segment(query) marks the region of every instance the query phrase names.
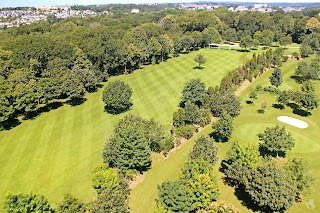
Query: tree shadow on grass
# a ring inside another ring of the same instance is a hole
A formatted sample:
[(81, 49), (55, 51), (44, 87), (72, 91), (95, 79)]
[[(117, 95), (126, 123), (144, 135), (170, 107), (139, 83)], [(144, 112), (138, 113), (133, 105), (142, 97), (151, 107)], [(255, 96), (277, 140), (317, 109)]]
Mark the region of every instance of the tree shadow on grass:
[(281, 104), (272, 104), (272, 106), (273, 108), (283, 110), (284, 108), (285, 107)]
[(250, 50), (246, 49), (237, 49), (238, 52), (250, 52)]
[(73, 106), (77, 106), (82, 104), (88, 99), (81, 97), (83, 98), (73, 98), (66, 102), (70, 105)]
[(265, 211), (263, 210), (252, 201), (248, 193), (246, 193), (243, 187), (237, 187), (239, 188), (235, 188), (235, 192), (234, 193), (237, 198), (241, 201), (242, 205), (246, 206), (249, 210), (250, 209), (255, 212), (262, 212), (271, 213), (272, 211), (265, 210)]
[(222, 137), (215, 132), (213, 132), (209, 134), (210, 137), (214, 139), (217, 143), (223, 143), (228, 142), (228, 138), (226, 137)]
[(130, 109), (132, 105), (131, 103), (130, 105), (124, 108), (118, 109), (120, 108), (116, 108), (109, 106), (106, 105), (104, 108), (104, 111), (108, 113), (113, 115), (117, 115), (125, 112), (130, 110)]
[(21, 124), (21, 122), (16, 118), (12, 118), (14, 119), (10, 119), (6, 121), (1, 122), (0, 125), (0, 131), (5, 130), (9, 130), (14, 128)]
[(291, 79), (295, 80), (296, 82), (296, 83), (300, 84), (305, 80), (303, 78), (299, 76), (294, 75), (290, 77), (292, 78)]
[(253, 104), (253, 101), (249, 100), (246, 100), (246, 104), (250, 104), (249, 105)]
[(25, 115), (23, 119), (24, 120), (34, 119), (35, 118), (39, 116), (40, 114), (51, 111), (52, 110), (60, 108), (62, 105), (63, 107), (63, 102), (53, 102), (51, 103), (46, 105), (37, 109), (37, 110), (27, 113)]
[(296, 108), (298, 109), (293, 109), (293, 113), (299, 115), (303, 117), (307, 117), (311, 115), (312, 115), (312, 113), (302, 109)]
[(200, 66), (196, 66), (192, 68), (194, 69), (201, 70), (205, 68), (205, 67)]

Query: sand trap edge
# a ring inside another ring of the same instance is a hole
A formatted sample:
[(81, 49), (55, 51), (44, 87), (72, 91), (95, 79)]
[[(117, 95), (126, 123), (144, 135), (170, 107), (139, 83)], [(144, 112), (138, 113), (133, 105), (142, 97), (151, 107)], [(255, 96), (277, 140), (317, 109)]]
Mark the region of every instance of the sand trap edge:
[(303, 129), (308, 127), (310, 125), (304, 121), (294, 118), (286, 116), (278, 116), (277, 119), (279, 121), (295, 127)]

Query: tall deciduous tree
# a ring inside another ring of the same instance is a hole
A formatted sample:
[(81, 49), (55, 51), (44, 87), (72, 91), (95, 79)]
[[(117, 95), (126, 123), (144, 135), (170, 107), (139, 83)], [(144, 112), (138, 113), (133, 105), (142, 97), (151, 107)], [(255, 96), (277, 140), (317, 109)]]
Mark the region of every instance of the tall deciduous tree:
[(186, 82), (186, 83), (182, 92), (182, 96), (181, 101), (182, 103), (186, 103), (188, 101), (199, 106), (203, 105), (204, 97), (206, 91), (205, 84), (199, 79), (191, 79), (190, 81)]
[(78, 199), (69, 194), (66, 194), (61, 202), (62, 203), (59, 203), (57, 210), (58, 213), (74, 213), (76, 212), (81, 213), (85, 213), (86, 211), (85, 204), (83, 203)]
[(146, 136), (145, 126), (143, 122), (143, 119), (139, 116), (128, 115), (121, 119), (115, 128), (114, 134), (109, 138), (104, 148), (103, 153), (103, 157), (106, 163), (112, 166), (117, 166), (120, 170), (125, 171), (135, 170), (141, 172), (147, 170), (151, 165), (151, 152), (148, 139)]
[(281, 156), (285, 155), (286, 151), (291, 150), (294, 146), (295, 142), (290, 132), (288, 134), (284, 126), (282, 128), (278, 125), (274, 127), (267, 127), (264, 131), (263, 133), (259, 133), (258, 135), (259, 139), (262, 143), (261, 142), (260, 146), (271, 154), (276, 156), (277, 157), (278, 157), (280, 153)]
[(126, 83), (122, 81), (118, 80), (115, 81), (111, 82), (110, 82), (104, 90), (103, 95), (103, 100), (106, 105), (106, 111), (108, 112), (117, 114), (125, 111), (129, 109), (132, 104), (131, 97), (133, 92), (132, 91), (131, 87)]

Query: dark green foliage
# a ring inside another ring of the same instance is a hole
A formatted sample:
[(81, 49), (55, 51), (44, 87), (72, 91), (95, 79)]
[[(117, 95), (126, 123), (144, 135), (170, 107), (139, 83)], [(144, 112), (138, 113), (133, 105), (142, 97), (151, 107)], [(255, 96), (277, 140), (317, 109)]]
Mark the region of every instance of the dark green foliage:
[(107, 213), (105, 212), (112, 213), (117, 213), (119, 212), (124, 213), (128, 213), (129, 211), (128, 203), (126, 199), (126, 197), (123, 192), (119, 190), (115, 190), (108, 186), (98, 195), (97, 200), (93, 202), (93, 212), (98, 213)]
[(247, 49), (252, 47), (253, 45), (253, 40), (251, 36), (245, 36), (241, 38), (240, 43), (240, 47), (246, 48), (244, 49), (247, 50)]
[(43, 195), (31, 194), (13, 194), (9, 193), (8, 195), (7, 193), (4, 203), (4, 210), (8, 213), (13, 213), (20, 212), (29, 213), (33, 212), (46, 213), (54, 212), (52, 208), (50, 206), (47, 200)]
[(185, 104), (188, 101), (199, 106), (201, 106), (203, 103), (204, 96), (206, 91), (205, 84), (199, 79), (191, 79), (190, 81), (186, 82), (186, 83), (182, 92), (182, 93), (181, 103)]
[(189, 101), (188, 100), (185, 104), (184, 111), (184, 120), (186, 124), (193, 124), (198, 123), (199, 120), (201, 115), (199, 110), (198, 106), (194, 104)]
[(140, 172), (148, 169), (151, 165), (151, 152), (149, 144), (149, 140), (146, 133), (146, 127), (142, 118), (139, 116), (128, 115), (121, 119), (115, 128), (114, 133), (108, 140), (103, 150), (103, 157), (106, 163), (111, 166), (115, 166), (124, 171), (129, 170), (136, 170)]
[(281, 105), (282, 103), (282, 105), (284, 108), (286, 104), (287, 105), (291, 97), (290, 93), (285, 90), (286, 91), (282, 91), (278, 97), (277, 100)]
[(215, 92), (209, 95), (209, 103), (213, 116), (218, 117), (222, 114), (223, 111), (226, 111), (225, 112), (233, 117), (235, 117), (239, 115), (241, 108), (242, 108), (239, 99), (235, 96), (236, 95), (232, 92), (225, 94), (220, 94)]
[(178, 111), (173, 113), (173, 125), (174, 127), (178, 127), (185, 124), (185, 110), (181, 108), (179, 108)]
[(117, 81), (110, 82), (104, 90), (103, 95), (103, 100), (106, 105), (106, 109), (108, 112), (117, 114), (123, 112), (127, 110), (131, 107), (132, 103), (131, 97), (132, 95), (132, 90), (130, 86), (124, 82), (123, 82), (119, 80), (115, 80)]
[(191, 208), (192, 202), (187, 192), (187, 186), (179, 181), (171, 182), (167, 181), (167, 182), (162, 183), (158, 188), (159, 201), (161, 202), (165, 209), (170, 210), (174, 212), (189, 212)]
[(273, 72), (271, 76), (270, 77), (270, 82), (272, 85), (277, 87), (280, 86), (283, 80), (282, 77), (282, 73), (280, 68), (276, 68)]
[(266, 163), (260, 166), (259, 166), (251, 171), (251, 175), (247, 176), (248, 180), (247, 178), (245, 185), (245, 190), (248, 194), (254, 203), (260, 207), (264, 211), (283, 211), (288, 209), (292, 206), (295, 201), (296, 189), (296, 184), (289, 176), (284, 169), (280, 168), (273, 163)]
[(212, 114), (211, 113), (210, 109), (205, 108), (201, 108), (200, 111), (200, 117), (197, 123), (198, 124), (202, 127), (204, 127), (210, 123), (211, 121)]
[(181, 125), (183, 126), (179, 126), (176, 130), (176, 133), (178, 137), (181, 137), (186, 139), (190, 139), (193, 135), (196, 129), (197, 128), (192, 125)]
[(301, 44), (300, 51), (301, 57), (303, 58), (307, 57), (311, 54), (313, 54), (313, 50), (312, 49), (309, 45), (303, 44), (302, 46)]
[(295, 142), (290, 132), (286, 134), (286, 130), (284, 126), (282, 128), (278, 125), (274, 127), (273, 128), (269, 127), (266, 128), (263, 133), (259, 133), (258, 135), (259, 139), (262, 143), (260, 143), (260, 147), (265, 150), (270, 154), (277, 157), (278, 157), (280, 153), (280, 156), (284, 156), (286, 152), (286, 151), (290, 150), (294, 147), (295, 143)]
[(310, 173), (310, 168), (307, 162), (304, 160), (300, 158), (293, 158), (286, 163), (285, 167), (284, 167), (291, 176), (292, 178), (296, 183), (297, 189), (297, 194), (296, 196), (298, 200), (302, 200), (302, 195), (307, 195), (314, 180), (314, 178)]
[(278, 88), (271, 86), (267, 86), (262, 89), (266, 92), (268, 92), (272, 94), (279, 94), (279, 92), (280, 92)]
[(216, 140), (220, 142), (224, 142), (228, 141), (232, 133), (233, 129), (233, 119), (230, 115), (225, 112), (221, 112), (223, 113), (219, 116), (219, 120), (213, 125), (214, 132), (214, 136)]
[(57, 210), (58, 213), (73, 213), (77, 212), (78, 213), (82, 213), (86, 212), (86, 208), (84, 203), (83, 203), (78, 199), (69, 194), (66, 194), (61, 202), (62, 203), (59, 203)]
[(252, 104), (254, 101), (254, 99), (257, 99), (257, 92), (255, 90), (251, 90), (249, 94), (249, 98), (252, 99)]
[(174, 140), (172, 136), (171, 135), (166, 137), (162, 140), (161, 145), (161, 149), (163, 152), (164, 156), (166, 156), (169, 151), (173, 148), (174, 148)]
[(285, 46), (285, 47), (290, 44), (292, 43), (292, 39), (291, 35), (286, 35), (288, 36), (281, 37), (280, 40), (280, 45)]
[(200, 138), (196, 140), (196, 143), (190, 153), (190, 159), (197, 159), (201, 158), (207, 161), (212, 165), (215, 165), (218, 161), (218, 148), (215, 144), (215, 141), (208, 136), (201, 136)]
[(197, 55), (194, 59), (194, 61), (198, 63), (198, 68), (201, 68), (201, 65), (205, 63), (206, 62), (206, 58), (201, 54), (197, 54)]

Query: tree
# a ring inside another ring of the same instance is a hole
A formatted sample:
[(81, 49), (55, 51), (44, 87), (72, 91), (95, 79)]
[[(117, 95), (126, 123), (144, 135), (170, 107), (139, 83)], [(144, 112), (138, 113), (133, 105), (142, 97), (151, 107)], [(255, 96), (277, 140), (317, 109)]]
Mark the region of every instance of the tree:
[(285, 90), (281, 92), (278, 97), (277, 100), (283, 107), (284, 109), (285, 105), (287, 105), (290, 100), (290, 95), (291, 97), (290, 93)]
[(311, 185), (314, 180), (313, 176), (310, 173), (310, 168), (307, 162), (304, 160), (300, 158), (294, 158), (289, 160), (286, 164), (284, 168), (286, 169), (296, 183), (297, 189), (297, 196), (296, 194), (297, 199), (301, 200), (303, 198), (300, 196), (308, 194)]
[(304, 58), (309, 56), (309, 55), (313, 53), (313, 51), (311, 47), (310, 46), (306, 44), (302, 44), (300, 48), (300, 52), (301, 56), (302, 57)]
[(189, 101), (188, 100), (185, 104), (184, 113), (184, 120), (186, 124), (195, 124), (199, 121), (200, 117), (200, 112), (198, 106), (194, 104)]
[(307, 21), (306, 26), (306, 28), (312, 32), (319, 32), (320, 28), (320, 23), (318, 19), (314, 17), (312, 17)]
[(164, 182), (159, 186), (158, 187), (158, 191), (159, 201), (163, 206), (166, 210), (170, 210), (174, 212), (189, 212), (191, 208), (192, 203), (191, 199), (187, 193), (187, 186), (181, 182), (179, 181), (172, 182), (168, 181), (165, 182)]
[(252, 104), (254, 101), (254, 99), (257, 99), (257, 94), (256, 90), (251, 90), (249, 94), (249, 98), (252, 99)]
[(125, 213), (129, 213), (129, 211), (127, 199), (123, 192), (119, 190), (114, 190), (109, 186), (108, 186), (99, 194), (96, 201), (94, 201), (93, 206), (93, 212), (98, 213), (107, 213), (105, 212), (112, 213), (116, 213), (120, 212)]
[(7, 120), (12, 117), (15, 111), (11, 101), (8, 82), (1, 76), (0, 77), (0, 123)]
[(292, 39), (291, 35), (286, 35), (288, 36), (281, 37), (280, 40), (280, 45), (285, 46), (285, 47), (290, 44), (292, 43)]
[(57, 211), (59, 213), (75, 213), (73, 212), (85, 213), (86, 211), (85, 205), (78, 199), (69, 194), (66, 194), (61, 202), (58, 206)]
[(43, 195), (33, 194), (24, 194), (18, 193), (20, 194), (15, 194), (9, 193), (8, 195), (7, 193), (4, 203), (4, 210), (9, 213), (24, 212), (29, 213), (33, 212), (37, 212), (41, 213), (43, 212), (47, 213), (54, 212), (47, 200)]
[(295, 183), (286, 172), (284, 169), (280, 168), (273, 163), (264, 163), (263, 165), (259, 166), (255, 169), (251, 170), (251, 175), (247, 175), (247, 180), (245, 184), (245, 190), (248, 194), (253, 202), (258, 206), (265, 212), (281, 212), (290, 208), (293, 204), (295, 200), (296, 190), (296, 185)]
[(273, 72), (271, 76), (270, 77), (270, 82), (272, 85), (277, 87), (280, 86), (283, 80), (282, 77), (282, 73), (280, 68), (276, 68)]
[(220, 201), (218, 202), (214, 202), (210, 204), (210, 205), (205, 208), (198, 211), (196, 212), (199, 213), (240, 213), (240, 210), (233, 206), (232, 204), (226, 203), (226, 201)]
[(217, 157), (218, 152), (218, 148), (215, 144), (215, 141), (209, 137), (207, 136), (202, 136), (198, 139), (197, 139), (195, 144), (192, 150), (189, 155), (191, 159), (197, 159), (201, 158), (207, 161), (212, 165), (215, 165), (218, 161), (218, 155)]
[(209, 95), (209, 105), (213, 116), (218, 117), (222, 114), (223, 111), (228, 112), (226, 113), (230, 115), (233, 117), (234, 117), (238, 116), (242, 107), (241, 108), (241, 104), (238, 98), (233, 92), (229, 92), (225, 94), (220, 94), (216, 92), (215, 92)]
[(262, 143), (260, 143), (260, 148), (264, 149), (270, 153), (272, 155), (276, 154), (276, 157), (278, 157), (280, 153), (281, 156), (285, 155), (286, 151), (291, 150), (294, 146), (295, 142), (290, 132), (286, 134), (286, 130), (284, 126), (282, 128), (277, 125), (278, 126), (272, 127), (267, 127), (264, 131), (263, 133), (259, 133), (258, 135), (259, 139)]
[(106, 111), (117, 114), (123, 112), (127, 110), (131, 107), (132, 103), (131, 98), (133, 92), (132, 91), (131, 87), (126, 83), (119, 80), (115, 80), (117, 81), (110, 82), (104, 90), (103, 93), (103, 100), (106, 105)]
[(199, 69), (203, 68), (200, 66), (206, 62), (206, 58), (200, 53), (198, 54), (197, 55), (194, 59), (194, 61), (198, 63), (199, 64), (198, 67)]
[(253, 40), (251, 36), (244, 36), (243, 38), (242, 36), (240, 43), (240, 47), (246, 48), (245, 49), (246, 51), (248, 47), (249, 48), (253, 46)]
[(204, 97), (206, 91), (205, 84), (199, 79), (191, 79), (190, 81), (186, 82), (186, 83), (182, 92), (182, 96), (181, 101), (183, 104), (187, 102), (188, 101), (199, 106), (203, 105)]
[(103, 150), (103, 156), (104, 160), (108, 165), (117, 167), (121, 170), (125, 172), (129, 172), (135, 170), (141, 172), (147, 170), (151, 165), (151, 151), (149, 146), (148, 139), (146, 136), (145, 126), (143, 123), (143, 119), (139, 116), (128, 115), (121, 119), (120, 119), (118, 123), (112, 136), (108, 140)]
[(190, 211), (195, 211), (200, 209), (205, 208), (210, 205), (211, 202), (216, 201), (218, 200), (219, 196), (219, 187), (215, 178), (213, 179), (211, 178), (209, 174), (205, 173), (206, 174), (200, 174), (196, 177), (187, 181), (187, 191), (192, 203)]
[(235, 141), (232, 146), (230, 150), (227, 152), (226, 157), (224, 164), (228, 165), (229, 166), (233, 164), (238, 163), (238, 165), (243, 166), (250, 168), (254, 168), (261, 160), (259, 149), (258, 145), (251, 143), (245, 143), (237, 141)]
[(115, 169), (109, 168), (108, 167), (106, 164), (102, 164), (102, 165), (97, 166), (92, 173), (92, 186), (96, 191), (98, 194), (102, 193), (102, 191), (108, 187), (112, 189), (113, 190), (119, 190), (122, 188), (121, 187), (117, 171)]
[(301, 98), (298, 102), (299, 105), (305, 108), (309, 111), (313, 110), (313, 109), (318, 107), (319, 105), (319, 100), (317, 96), (314, 91), (307, 91), (302, 93), (302, 97)]
[(228, 140), (232, 133), (233, 129), (233, 119), (230, 115), (225, 112), (222, 112), (221, 116), (219, 116), (219, 120), (213, 125), (214, 133), (216, 140), (220, 142), (223, 141), (223, 142), (228, 141)]

